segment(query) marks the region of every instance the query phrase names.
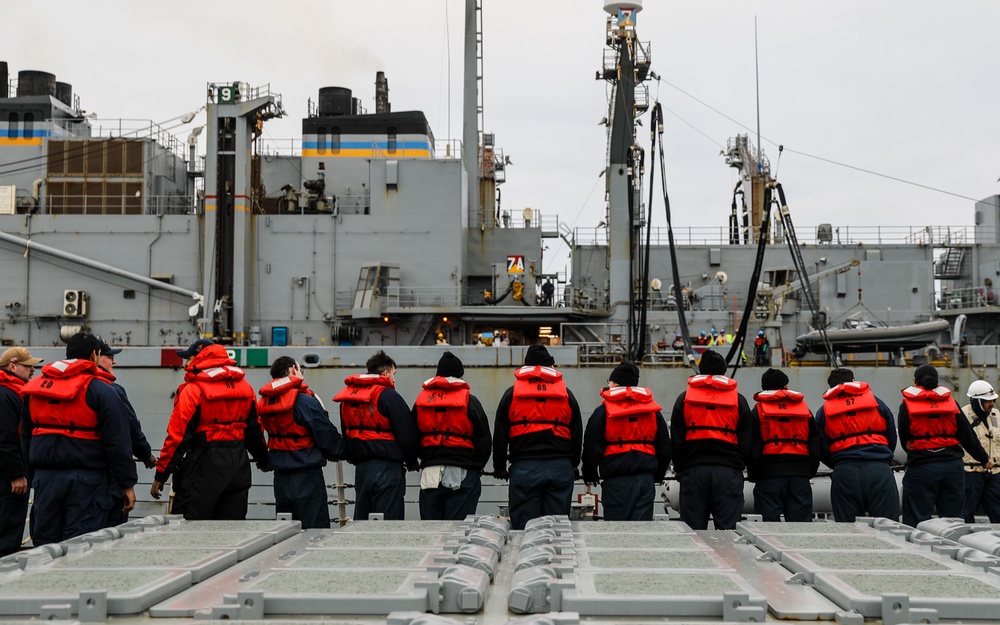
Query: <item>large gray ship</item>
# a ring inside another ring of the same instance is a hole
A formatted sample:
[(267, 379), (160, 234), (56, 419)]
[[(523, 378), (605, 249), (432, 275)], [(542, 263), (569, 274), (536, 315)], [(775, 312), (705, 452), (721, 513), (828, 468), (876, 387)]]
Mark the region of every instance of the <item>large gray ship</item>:
[[(734, 135), (719, 164), (739, 172), (729, 221), (716, 227), (673, 228), (664, 178), (660, 111), (645, 85), (655, 76), (650, 50), (635, 28), (643, 2), (605, 2), (606, 39), (596, 78), (608, 84), (605, 216), (598, 225), (570, 228), (556, 215), (506, 208), (499, 199), (509, 160), (481, 123), (482, 1), (466, 0), (464, 132), (461, 142), (437, 140), (422, 111), (392, 111), (388, 76), (376, 75), (373, 112), (347, 86), (318, 87), (316, 101), (288, 105), (274, 89), (237, 82), (207, 83), (206, 127), (174, 136), (194, 112), (169, 125), (117, 126), (110, 135), (91, 124), (71, 86), (46, 72), (0, 68), (0, 340), (51, 361), (63, 356), (65, 339), (84, 328), (123, 348), (117, 369), (154, 447), (162, 442), (182, 364), (174, 351), (202, 336), (224, 343), (258, 389), (277, 355), (291, 355), (305, 365), (309, 384), (327, 402), (375, 350), (384, 349), (400, 364), (396, 387), (411, 400), (446, 349), (462, 358), (469, 383), (488, 411), (497, 404), (529, 344), (546, 344), (587, 415), (595, 408), (612, 366), (625, 357), (642, 363), (642, 380), (667, 406), (679, 392), (706, 347), (724, 353), (748, 396), (767, 367), (781, 367), (816, 409), (831, 366), (846, 365), (892, 405), (920, 363), (932, 363), (959, 396), (976, 378), (998, 383), (997, 300), (993, 280), (1000, 279), (1000, 195), (970, 205), (967, 228), (920, 225), (858, 228), (836, 223), (793, 225), (795, 204), (748, 135)], [(1000, 538), (994, 527), (936, 518), (915, 530), (888, 519), (861, 519), (855, 524), (769, 524), (749, 518), (734, 531), (694, 531), (671, 518), (677, 492), (666, 486), (664, 512), (655, 522), (627, 524), (544, 518), (515, 533), (498, 516), (506, 504), (506, 485), (486, 479), (478, 516), (462, 522), (416, 522), (417, 481), (409, 485), (405, 523), (356, 522), (333, 530), (299, 531), (298, 522), (276, 519), (268, 474), (255, 473), (248, 522), (184, 522), (146, 494), (153, 472), (140, 468), (138, 518), (126, 525), (0, 559), (0, 614), (6, 619), (134, 623), (159, 619), (412, 624), (748, 622), (996, 622), (1000, 600)], [(293, 151), (275, 149), (261, 138), (268, 122), (302, 110), (301, 136)], [(353, 494), (350, 466), (327, 467), (333, 516), (348, 521)], [(571, 248), (570, 272), (545, 273), (542, 249), (557, 237)], [(815, 479), (817, 511), (828, 508), (826, 477)], [(667, 214), (668, 228), (650, 228), (654, 214)], [(206, 155), (197, 155), (199, 132), (208, 137)]]

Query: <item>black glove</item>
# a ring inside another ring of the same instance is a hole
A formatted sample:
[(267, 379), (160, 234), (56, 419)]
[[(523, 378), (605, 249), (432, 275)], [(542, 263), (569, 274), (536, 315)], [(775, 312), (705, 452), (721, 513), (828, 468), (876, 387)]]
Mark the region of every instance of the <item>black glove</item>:
[(492, 475), (497, 479), (503, 480), (505, 481), (509, 479), (510, 475), (509, 471), (505, 469), (499, 469), (494, 471)]
[(256, 463), (258, 469), (263, 472), (271, 472), (271, 467), (268, 461), (264, 461), (260, 461)]

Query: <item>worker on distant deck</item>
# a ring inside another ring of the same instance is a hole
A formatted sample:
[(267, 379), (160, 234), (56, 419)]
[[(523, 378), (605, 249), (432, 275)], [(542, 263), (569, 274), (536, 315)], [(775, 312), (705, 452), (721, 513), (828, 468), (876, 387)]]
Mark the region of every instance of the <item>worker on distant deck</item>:
[(663, 481), (670, 464), (671, 448), (668, 427), (650, 389), (638, 386), (640, 373), (636, 365), (624, 360), (609, 374), (608, 387), (600, 392), (604, 402), (596, 408), (587, 423), (583, 441), (583, 479), (588, 485), (600, 482), (605, 520), (617, 520), (652, 521), (656, 485)]
[(906, 468), (903, 480), (902, 507), (903, 523), (912, 527), (933, 516), (935, 508), (939, 517), (960, 517), (964, 511), (964, 477), (963, 456), (968, 453), (987, 471), (993, 467), (989, 454), (983, 449), (968, 420), (962, 414), (960, 407), (947, 388), (940, 386), (936, 369), (927, 363), (918, 367), (914, 373), (914, 385), (902, 390), (903, 399), (898, 412), (899, 439), (907, 454)]
[(36, 366), (41, 363), (42, 359), (33, 357), (27, 349), (19, 346), (6, 349), (0, 357), (0, 557), (16, 552), (20, 549), (22, 544), (29, 501), (28, 475), (22, 452), (19, 433), (21, 415), (23, 386), (34, 376)]
[(695, 340), (695, 344), (701, 346), (706, 346), (709, 344), (710, 340), (706, 332), (705, 331), (701, 331), (698, 336)]
[(899, 520), (899, 493), (891, 466), (897, 438), (893, 414), (886, 404), (872, 393), (867, 383), (855, 381), (852, 370), (844, 368), (834, 368), (828, 376), (828, 390), (823, 394), (824, 404), (816, 413), (815, 417), (820, 430), (821, 460), (833, 469), (831, 480), (831, 502), (835, 519), (839, 522), (854, 522), (857, 516), (869, 515)]
[(526, 349), (523, 366), (514, 372), (515, 384), (505, 391), (496, 409), (493, 448), (494, 477), (509, 479), (509, 513), (513, 529), (522, 530), (528, 520), (545, 515), (568, 515), (571, 508), (571, 499), (580, 459), (583, 430), (580, 408), (572, 392), (566, 386), (561, 373), (555, 369), (555, 361), (544, 346), (535, 344)]
[(323, 469), (328, 460), (345, 460), (347, 452), (346, 442), (332, 422), (322, 403), (304, 381), (302, 369), (296, 360), (289, 356), (279, 356), (269, 369), (272, 380), (260, 389), (256, 407), (261, 425), (267, 434), (268, 460), (270, 468), (274, 471), (273, 488), (277, 513), (291, 513), (293, 519), (300, 521), (303, 529), (318, 528), (329, 528), (331, 524), (326, 486)]
[(989, 456), (994, 465), (988, 469), (978, 462), (966, 451), (963, 459), (965, 471), (964, 478), (964, 503), (963, 518), (968, 523), (975, 523), (975, 514), (981, 505), (988, 516), (990, 523), (1000, 523), (1000, 465), (1000, 413), (995, 406), (998, 396), (992, 385), (984, 380), (976, 380), (970, 384), (967, 393), (971, 403), (963, 407), (963, 413), (969, 422), (981, 445)]
[[(124, 388), (117, 382), (113, 370), (116, 363), (115, 356), (123, 351), (121, 348), (116, 349), (112, 347), (99, 337), (100, 347), (98, 365), (99, 369), (98, 375), (112, 386), (121, 399), (129, 420), (129, 429), (132, 455), (148, 469), (153, 469), (156, 465), (157, 459), (153, 454), (150, 446), (141, 428), (141, 424)], [(123, 509), (124, 505), (124, 494), (120, 488), (113, 485), (111, 491), (112, 505), (108, 512), (106, 527), (113, 527), (128, 521), (129, 513)]]
[(470, 393), (470, 385), (463, 380), (464, 366), (461, 359), (446, 350), (439, 360), (434, 377), (425, 381), (411, 411), (420, 435), (419, 455), (421, 472), (419, 502), (420, 520), (462, 520), (476, 512), (482, 489), (481, 474), (492, 452), (492, 438), (486, 413), (478, 398)]
[(751, 412), (752, 430), (751, 458), (747, 471), (748, 479), (756, 483), (753, 491), (754, 511), (762, 516), (762, 521), (780, 521), (783, 515), (785, 522), (812, 522), (813, 502), (811, 479), (818, 469), (820, 453), (819, 429), (802, 393), (788, 390), (788, 376), (780, 370), (769, 368), (761, 377), (761, 391), (753, 396), (757, 403)]
[(714, 327), (710, 329), (708, 345), (710, 346), (714, 346), (718, 344), (719, 335), (717, 330)]
[(245, 374), (228, 355), (226, 348), (208, 339), (199, 339), (186, 349), (175, 352), (186, 361), (184, 382), (178, 387), (150, 494), (155, 499), (159, 499), (164, 484), (170, 475), (174, 475), (174, 493), (173, 512), (182, 514), (186, 520), (244, 520), (248, 510), (248, 496), (252, 481), (249, 454), (261, 469), (267, 469), (267, 450), (255, 408), (256, 393), (245, 379)]
[(759, 329), (758, 335), (754, 341), (754, 346), (755, 362), (756, 366), (769, 366), (770, 362), (769, 343), (764, 331)]
[(134, 485), (138, 479), (131, 453), (128, 419), (120, 397), (98, 374), (99, 340), (93, 334), (81, 332), (67, 340), (66, 359), (43, 366), (42, 375), (27, 382), (22, 389), (24, 397), (20, 430), (22, 451), (27, 453), (29, 471), (33, 472), (34, 501), (31, 513), (31, 538), (34, 546), (66, 540), (104, 527), (111, 504), (111, 486), (121, 488), (124, 496), (123, 509), (127, 512), (135, 506)]
[(552, 306), (554, 302), (553, 301), (555, 290), (555, 286), (550, 279), (547, 279), (545, 283), (541, 286), (542, 298), (540, 305), (547, 306)]
[(737, 382), (726, 376), (727, 365), (723, 356), (712, 350), (705, 350), (699, 363), (699, 374), (689, 378), (687, 390), (679, 395), (673, 406), (670, 424), (670, 434), (675, 475), (680, 482), (680, 517), (693, 529), (707, 529), (709, 517), (713, 517), (715, 529), (733, 529), (741, 517), (744, 503), (744, 468), (750, 456), (751, 432), (750, 408), (746, 400), (737, 390)]
[(382, 513), (385, 520), (403, 520), (405, 515), (404, 500), (406, 481), (406, 470), (416, 470), (419, 435), (407, 404), (395, 389), (396, 362), (381, 349), (366, 361), (366, 374), (355, 374), (345, 379), (346, 387), (332, 399), (340, 404), (341, 428), (348, 443), (348, 455), (355, 467), (356, 497), (355, 520), (368, 520), (370, 513)]
[(675, 333), (673, 341), (670, 347), (675, 350), (684, 350), (684, 344), (682, 336), (680, 333)]

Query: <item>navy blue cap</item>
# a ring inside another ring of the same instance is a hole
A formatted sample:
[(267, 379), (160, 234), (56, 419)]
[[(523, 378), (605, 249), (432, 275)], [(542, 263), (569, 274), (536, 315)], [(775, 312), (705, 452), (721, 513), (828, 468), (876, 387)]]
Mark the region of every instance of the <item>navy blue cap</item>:
[(97, 337), (100, 343), (100, 350), (99, 354), (102, 356), (112, 356), (120, 353), (124, 350), (120, 348), (117, 349), (113, 348), (105, 341), (101, 337)]
[(213, 340), (205, 338), (200, 338), (193, 343), (186, 349), (177, 351), (176, 354), (181, 358), (186, 359), (196, 355), (207, 346), (215, 344)]

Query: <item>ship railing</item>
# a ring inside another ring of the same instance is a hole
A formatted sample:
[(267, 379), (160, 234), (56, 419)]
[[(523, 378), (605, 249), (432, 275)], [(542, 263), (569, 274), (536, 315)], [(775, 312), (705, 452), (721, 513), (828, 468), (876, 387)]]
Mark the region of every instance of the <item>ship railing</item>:
[[(800, 244), (828, 245), (911, 245), (916, 244), (942, 246), (968, 243), (972, 228), (967, 226), (846, 226), (832, 227), (826, 223), (817, 226), (797, 228), (797, 237)], [(675, 242), (681, 245), (730, 245), (730, 234), (728, 226), (688, 226), (672, 228)], [(608, 236), (604, 226), (592, 228), (574, 228), (574, 240), (577, 245), (596, 246), (607, 246)], [(652, 245), (668, 245), (668, 228), (652, 228), (650, 239)]]
[(59, 195), (50, 193), (45, 196), (46, 206), (43, 212), (47, 214), (115, 215), (172, 215), (189, 214), (194, 211), (194, 198), (184, 195), (135, 196), (118, 194), (104, 195)]
[(391, 308), (415, 308), (438, 307), (456, 307), (460, 305), (460, 289), (456, 286), (428, 287), (412, 287), (390, 286), (385, 289), (384, 306)]
[(936, 304), (939, 309), (945, 311), (949, 310), (982, 309), (994, 307), (998, 305), (996, 290), (991, 286), (981, 286), (977, 287), (955, 288), (943, 287), (935, 293)]
[[(46, 120), (53, 128), (63, 131), (67, 136), (53, 137), (60, 139), (112, 139), (135, 140), (150, 139), (182, 159), (186, 159), (186, 141), (181, 141), (166, 128), (150, 120), (134, 119), (126, 119), (91, 119), (88, 123), (82, 122), (78, 119), (50, 119)], [(85, 132), (83, 126), (89, 125), (89, 133)]]
[[(262, 137), (261, 142), (260, 154), (264, 157), (283, 156), (302, 156), (302, 138), (284, 138)], [(450, 140), (435, 140), (434, 145), (434, 159), (462, 159), (462, 141), (457, 139)], [(383, 156), (387, 155), (379, 148), (375, 148)]]

